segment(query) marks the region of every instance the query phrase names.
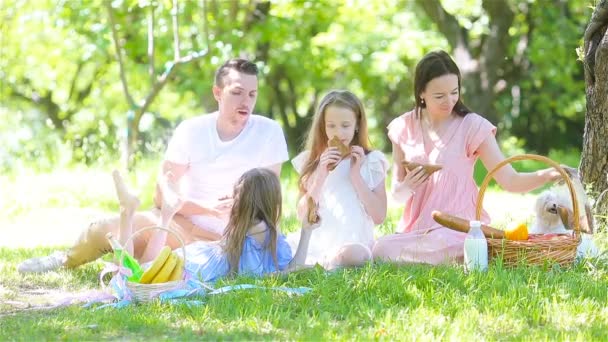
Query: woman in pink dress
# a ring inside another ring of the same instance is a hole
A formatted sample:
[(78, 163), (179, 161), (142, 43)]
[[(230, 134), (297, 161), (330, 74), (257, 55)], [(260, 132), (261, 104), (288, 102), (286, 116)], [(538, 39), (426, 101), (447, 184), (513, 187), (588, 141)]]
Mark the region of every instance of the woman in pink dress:
[[(473, 177), (475, 161), (480, 158), (487, 169), (493, 169), (497, 164), (505, 159), (495, 139), (496, 127), (483, 117), (470, 111), (460, 100), (461, 75), (458, 67), (445, 51), (436, 51), (428, 54), (418, 63), (415, 73), (415, 108), (393, 120), (388, 127), (388, 136), (392, 142), (394, 167), (390, 193), (396, 201), (406, 204), (398, 225), (398, 233), (380, 238), (374, 245), (373, 256), (378, 260), (408, 263), (421, 263), (438, 264), (454, 262), (462, 262), (465, 234), (441, 226), (432, 219), (431, 212), (437, 210), (471, 220), (475, 217), (478, 189)], [(527, 192), (559, 178), (559, 173), (552, 168), (530, 173), (519, 173), (508, 164), (495, 174), (495, 179), (503, 189), (513, 192)], [(419, 163), (442, 165), (442, 169), (429, 176), (421, 167), (408, 172), (401, 165), (404, 160)], [(485, 211), (482, 218), (483, 223), (489, 223), (489, 217)]]

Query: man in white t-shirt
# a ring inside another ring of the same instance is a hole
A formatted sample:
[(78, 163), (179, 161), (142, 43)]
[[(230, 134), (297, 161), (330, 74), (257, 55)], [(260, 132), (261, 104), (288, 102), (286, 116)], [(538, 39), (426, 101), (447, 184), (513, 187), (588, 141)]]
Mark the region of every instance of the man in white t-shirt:
[[(219, 111), (185, 120), (177, 127), (169, 143), (161, 169), (161, 177), (176, 185), (179, 198), (183, 204), (168, 226), (177, 231), (185, 244), (198, 240), (218, 240), (223, 232), (232, 203), (233, 185), (244, 172), (256, 167), (266, 167), (280, 175), (281, 164), (288, 160), (287, 145), (280, 125), (269, 118), (252, 114), (256, 102), (258, 90), (257, 68), (255, 64), (243, 59), (232, 59), (223, 64), (216, 72), (213, 92)], [(21, 264), (18, 269), (23, 273), (48, 271), (63, 266), (72, 268), (96, 259), (111, 249), (105, 235), (110, 232), (119, 237), (118, 218), (93, 223), (67, 252), (56, 252), (46, 257), (30, 259)], [(134, 255), (145, 261), (153, 258), (149, 251), (157, 251), (159, 245), (167, 244), (173, 248), (180, 247), (180, 243), (171, 233), (149, 230), (137, 235), (133, 241)], [(148, 226), (158, 225), (161, 204), (164, 198), (175, 194), (165, 194), (158, 185), (155, 198), (156, 209), (150, 212), (137, 213), (132, 221), (133, 230), (137, 231)], [(120, 240), (124, 243), (127, 237), (120, 235)]]

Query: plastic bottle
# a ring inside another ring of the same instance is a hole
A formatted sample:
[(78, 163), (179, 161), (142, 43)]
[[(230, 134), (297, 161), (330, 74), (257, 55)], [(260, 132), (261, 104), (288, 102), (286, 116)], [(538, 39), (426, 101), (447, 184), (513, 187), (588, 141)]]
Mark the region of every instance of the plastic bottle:
[(112, 235), (112, 233), (108, 233), (106, 236), (114, 252), (115, 259), (119, 265), (122, 259), (122, 265), (132, 271), (132, 275), (128, 277), (128, 281), (135, 282), (139, 282), (143, 274), (143, 270), (135, 258), (134, 258), (124, 250), (122, 246)]
[(481, 221), (471, 221), (469, 233), (467, 235), (464, 244), (464, 259), (467, 270), (472, 271), (486, 271), (488, 267), (488, 254), (487, 241), (481, 229)]

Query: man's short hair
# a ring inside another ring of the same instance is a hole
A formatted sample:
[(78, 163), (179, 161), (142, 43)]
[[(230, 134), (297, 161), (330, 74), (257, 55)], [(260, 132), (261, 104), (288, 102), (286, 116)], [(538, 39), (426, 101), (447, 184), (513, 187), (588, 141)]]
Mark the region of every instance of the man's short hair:
[(239, 72), (250, 75), (258, 76), (258, 69), (256, 65), (252, 62), (248, 60), (240, 58), (234, 58), (227, 61), (216, 71), (215, 78), (215, 85), (221, 88), (225, 87), (224, 86), (224, 79), (231, 69), (233, 69)]

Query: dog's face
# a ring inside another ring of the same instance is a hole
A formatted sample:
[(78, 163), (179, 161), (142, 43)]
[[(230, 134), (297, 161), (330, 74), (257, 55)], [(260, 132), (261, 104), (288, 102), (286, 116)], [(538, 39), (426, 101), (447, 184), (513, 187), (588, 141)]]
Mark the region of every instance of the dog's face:
[(562, 204), (560, 204), (558, 196), (554, 193), (550, 191), (545, 191), (538, 196), (536, 201), (535, 208), (537, 219), (541, 225), (547, 228), (550, 228), (560, 224), (561, 223), (560, 218), (558, 212), (558, 207)]

